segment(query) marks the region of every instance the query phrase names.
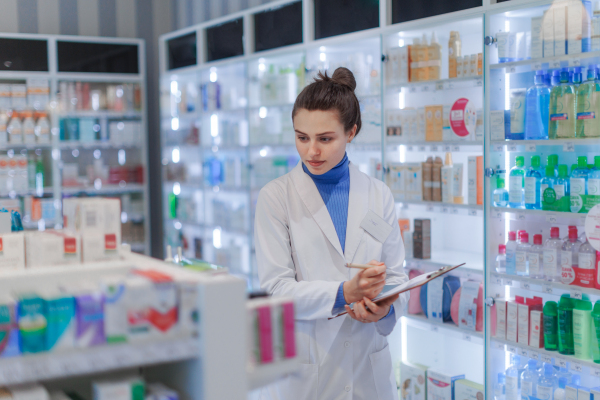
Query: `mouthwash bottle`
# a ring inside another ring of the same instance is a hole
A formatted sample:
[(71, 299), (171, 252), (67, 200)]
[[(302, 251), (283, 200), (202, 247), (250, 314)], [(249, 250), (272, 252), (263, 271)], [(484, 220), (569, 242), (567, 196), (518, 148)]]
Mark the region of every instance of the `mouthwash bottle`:
[(556, 154), (552, 154), (547, 157), (547, 165), (555, 167), (554, 168), (555, 173), (554, 177), (558, 177), (558, 155)]
[(527, 171), (524, 180), (524, 192), (525, 208), (530, 209), (541, 209), (540, 190), (540, 183), (542, 176), (540, 169), (540, 156), (531, 156), (531, 167)]
[[(553, 196), (555, 197), (554, 182), (555, 184), (555, 171), (553, 165), (546, 165), (545, 171), (544, 178), (541, 179), (540, 184), (540, 197), (542, 204), (544, 201), (544, 193), (546, 189), (552, 189), (547, 195), (551, 197)], [(553, 194), (549, 193), (554, 192)]]
[(524, 208), (524, 178), (525, 174), (524, 163), (524, 156), (516, 156), (515, 166), (510, 170), (509, 177), (509, 206), (512, 208)]
[(600, 118), (598, 107), (600, 104), (597, 103), (600, 86), (596, 82), (597, 69), (589, 67), (587, 75), (587, 81), (579, 86), (577, 96), (577, 124), (576, 122), (577, 137), (596, 137), (600, 136), (600, 132), (598, 122), (598, 118)]
[(550, 100), (550, 87), (545, 84), (544, 77), (544, 71), (538, 70), (535, 74), (534, 81), (535, 85), (528, 89), (526, 93), (526, 117), (525, 140), (535, 140), (548, 139), (549, 104)]
[(511, 230), (508, 234), (508, 240), (506, 244), (506, 273), (510, 275), (516, 275), (516, 250), (517, 246), (516, 237), (516, 232)]
[(520, 363), (520, 355), (511, 354), (511, 364), (506, 371), (506, 400), (520, 400), (520, 375), (519, 371)]
[(558, 165), (558, 177), (555, 182), (555, 186), (554, 187), (556, 195), (556, 199), (558, 200), (564, 196), (570, 196), (570, 182), (568, 174), (568, 169), (567, 165)]
[(569, 75), (568, 71), (560, 71), (560, 78), (561, 84), (552, 88), (550, 96), (550, 106), (549, 139), (564, 138), (572, 138), (576, 137), (576, 101), (577, 89), (573, 84), (569, 83)]
[(594, 156), (594, 169), (589, 170), (588, 177), (588, 195), (600, 196), (600, 156)]
[(508, 204), (509, 196), (508, 192), (505, 187), (505, 182), (504, 178), (497, 178), (497, 187), (493, 193), (493, 205), (496, 207), (506, 207)]
[(583, 198), (580, 196), (588, 194), (588, 176), (589, 172), (587, 164), (587, 156), (579, 156), (578, 159), (577, 168), (572, 171), (570, 181), (570, 188), (571, 212), (578, 213), (583, 206)]

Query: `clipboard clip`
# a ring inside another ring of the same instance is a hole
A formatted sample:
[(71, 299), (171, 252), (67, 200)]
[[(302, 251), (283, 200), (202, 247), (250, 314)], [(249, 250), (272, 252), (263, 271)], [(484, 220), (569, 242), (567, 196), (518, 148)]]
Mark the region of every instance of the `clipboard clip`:
[(464, 263), (457, 266), (445, 266), (438, 269), (438, 270), (431, 273), (427, 275), (427, 279), (434, 279), (444, 274), (450, 270), (457, 268), (463, 265), (465, 265), (465, 263)]

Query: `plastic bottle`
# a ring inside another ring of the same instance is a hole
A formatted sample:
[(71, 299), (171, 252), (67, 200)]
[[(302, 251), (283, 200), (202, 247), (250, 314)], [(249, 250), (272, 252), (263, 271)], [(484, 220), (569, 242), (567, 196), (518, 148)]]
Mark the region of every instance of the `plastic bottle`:
[(538, 382), (538, 378), (536, 370), (537, 368), (537, 360), (531, 359), (528, 362), (527, 366), (521, 375), (521, 396), (528, 399), (530, 395), (536, 397)]
[(549, 139), (564, 138), (574, 138), (576, 135), (576, 99), (577, 91), (576, 87), (569, 82), (569, 76), (567, 71), (561, 71), (560, 75), (561, 85), (552, 87), (550, 99)]
[(34, 155), (30, 152), (27, 157), (28, 161), (27, 168), (28, 183), (28, 187), (31, 191), (35, 189), (35, 179), (36, 161)]
[[(539, 194), (542, 206), (543, 209), (544, 202), (547, 202), (551, 200), (555, 202), (556, 194), (554, 189), (555, 177), (555, 170), (553, 165), (546, 165), (545, 171), (544, 178), (541, 179), (540, 184), (540, 189)], [(553, 189), (547, 193), (547, 200), (544, 200), (544, 194), (547, 189)]]
[(520, 375), (519, 368), (521, 359), (519, 355), (511, 354), (511, 364), (506, 371), (506, 400), (520, 400)]
[(517, 245), (516, 254), (516, 271), (517, 275), (524, 276), (529, 276), (529, 261), (527, 256), (530, 251), (531, 246), (529, 242), (529, 236), (525, 231), (520, 237), (521, 243)]
[(567, 383), (567, 379), (564, 377), (560, 377), (558, 380), (558, 388), (554, 390), (554, 400), (565, 400), (565, 388)]
[(36, 195), (39, 197), (43, 196), (44, 192), (44, 182), (45, 170), (43, 162), (41, 157), (38, 157), (36, 163), (36, 172), (35, 179), (36, 191)]
[(7, 127), (8, 139), (9, 143), (14, 144), (18, 144), (23, 143), (22, 124), (20, 118), (19, 112), (13, 112), (10, 122)]
[(592, 303), (588, 300), (576, 300), (573, 312), (573, 332), (575, 357), (582, 360), (591, 360), (591, 349), (590, 345), (591, 339), (591, 334), (592, 320), (591, 316), (592, 308)]
[(497, 178), (497, 187), (493, 193), (493, 205), (496, 207), (507, 207), (509, 198), (509, 194), (505, 187), (505, 182), (504, 178)]
[(558, 313), (558, 349), (560, 354), (569, 355), (574, 355), (573, 327), (573, 308), (574, 306), (573, 301), (568, 294), (563, 294), (561, 297), (557, 307)]
[(583, 198), (580, 196), (588, 194), (588, 177), (589, 171), (587, 165), (587, 156), (579, 156), (578, 161), (577, 168), (572, 171), (570, 181), (570, 208), (572, 213), (578, 213), (583, 206)]
[[(600, 195), (600, 156), (594, 156), (594, 169), (588, 170), (588, 194), (598, 196)], [(600, 114), (599, 117), (600, 119)]]
[(572, 284), (575, 280), (575, 272), (573, 268), (578, 268), (578, 254), (581, 243), (578, 239), (577, 228), (569, 228), (569, 238), (563, 242), (561, 257), (561, 282), (564, 284)]
[(593, 309), (591, 314), (592, 320), (592, 337), (591, 344), (592, 358), (595, 363), (600, 363), (600, 301), (596, 301)]
[(540, 191), (540, 187), (542, 176), (543, 176), (540, 171), (540, 156), (531, 156), (531, 167), (526, 172), (524, 180), (524, 196), (525, 208), (530, 209), (541, 209)]
[(553, 87), (558, 86), (561, 84), (560, 77), (560, 73), (561, 71), (557, 69), (558, 70), (553, 70), (551, 76), (551, 86)]
[(547, 157), (547, 165), (551, 165), (553, 166), (555, 171), (555, 176), (553, 177), (558, 177), (558, 164), (559, 166), (558, 159), (558, 155), (556, 154), (552, 154)]
[(425, 32), (422, 36), (421, 42), (420, 51), (418, 55), (418, 60), (420, 64), (419, 70), (420, 76), (419, 81), (425, 81), (429, 80), (429, 49), (428, 40)]
[(35, 129), (35, 122), (33, 118), (33, 114), (30, 110), (22, 113), (24, 119), (22, 124), (23, 134), (23, 142), (27, 144), (31, 144), (36, 142)]
[(557, 303), (553, 301), (548, 301), (544, 304), (543, 311), (544, 341), (544, 346), (545, 350), (552, 351), (556, 351), (558, 348), (558, 330), (557, 307)]
[(559, 227), (552, 227), (550, 231), (550, 238), (544, 243), (543, 258), (543, 271), (545, 279), (552, 282), (561, 282), (561, 264), (560, 260), (563, 242), (559, 236)]
[(494, 400), (505, 400), (506, 398), (506, 378), (505, 373), (498, 373), (498, 378), (497, 382), (494, 386)]
[(577, 124), (576, 122), (577, 137), (598, 137), (600, 133), (597, 126), (597, 119), (600, 118), (599, 110), (596, 101), (598, 99), (596, 79), (596, 68), (588, 68), (587, 81), (579, 86), (577, 97)]
[(542, 244), (542, 234), (535, 234), (533, 237), (533, 244), (530, 248), (527, 255), (529, 268), (529, 275), (531, 278), (542, 279), (544, 278), (543, 267), (542, 269), (544, 248)]
[(560, 367), (556, 373), (557, 381), (559, 380), (557, 379), (564, 378), (565, 380), (565, 385), (571, 382), (573, 374), (571, 373), (569, 369), (570, 368), (570, 364), (571, 363), (567, 362), (567, 367)]
[(39, 112), (37, 122), (35, 128), (35, 133), (38, 143), (50, 143), (50, 126), (48, 118), (46, 112)]
[(418, 38), (414, 38), (411, 50), (411, 54), (413, 55), (413, 61), (410, 66), (410, 73), (411, 81), (415, 82), (420, 80), (421, 75), (420, 70), (420, 64), (418, 60), (419, 55), (421, 51), (421, 40)]
[(535, 85), (529, 88), (526, 93), (526, 117), (525, 140), (537, 140), (548, 139), (549, 104), (550, 102), (550, 87), (547, 86), (544, 80), (544, 71), (538, 70), (535, 74), (534, 81)]
[(538, 399), (543, 400), (552, 400), (553, 388), (554, 387), (553, 374), (554, 370), (552, 364), (544, 363), (544, 373), (540, 378), (537, 384), (537, 388), (536, 395)]
[(457, 78), (457, 57), (461, 57), (461, 42), (460, 35), (458, 31), (451, 31), (448, 46), (449, 68), (449, 78)]
[(506, 273), (506, 245), (500, 243), (498, 251), (498, 255), (496, 258), (496, 272), (504, 274)]
[(435, 32), (433, 32), (431, 38), (431, 43), (428, 48), (429, 70), (428, 76), (430, 80), (437, 80), (441, 79), (441, 46), (438, 42)]
[(595, 277), (597, 273), (596, 268), (596, 250), (586, 238), (585, 242), (579, 247), (578, 262), (578, 274), (576, 284), (583, 287), (592, 288), (595, 286)]
[(508, 241), (506, 244), (506, 273), (510, 275), (516, 275), (516, 250), (517, 246), (516, 239), (516, 232), (511, 230), (508, 234)]
[(510, 170), (509, 177), (509, 206), (512, 208), (524, 208), (524, 177), (525, 173), (524, 166), (524, 156), (516, 156), (515, 166)]
[(527, 232), (524, 230), (521, 230), (517, 231), (517, 245), (521, 244), (522, 242), (522, 235)]
[(568, 169), (567, 165), (558, 165), (558, 178), (556, 179), (554, 189), (555, 189), (556, 201), (565, 196), (570, 196), (570, 182), (568, 173)]

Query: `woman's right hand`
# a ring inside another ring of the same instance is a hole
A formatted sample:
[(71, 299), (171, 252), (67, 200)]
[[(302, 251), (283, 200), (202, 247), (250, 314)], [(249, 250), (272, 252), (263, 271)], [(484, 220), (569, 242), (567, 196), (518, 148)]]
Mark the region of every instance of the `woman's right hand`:
[(361, 300), (365, 297), (371, 299), (377, 296), (381, 291), (385, 285), (386, 273), (386, 266), (384, 263), (373, 260), (367, 264), (374, 267), (359, 271), (350, 281), (344, 282), (343, 289), (344, 297), (347, 304), (350, 304)]

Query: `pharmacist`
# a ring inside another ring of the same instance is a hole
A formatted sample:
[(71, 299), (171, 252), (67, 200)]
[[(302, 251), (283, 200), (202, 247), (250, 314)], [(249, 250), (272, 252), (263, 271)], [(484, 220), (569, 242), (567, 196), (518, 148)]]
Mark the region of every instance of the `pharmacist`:
[[(255, 239), (260, 285), (274, 296), (292, 296), (296, 305), (297, 348), (301, 367), (299, 371), (272, 385), (262, 389), (260, 399), (287, 400), (317, 400), (344, 399), (385, 400), (398, 398), (387, 339), (408, 300), (408, 294), (397, 296), (376, 305), (369, 300), (381, 292), (384, 284), (399, 284), (407, 280), (402, 267), (405, 255), (392, 195), (385, 183), (361, 172), (347, 157), (346, 147), (360, 131), (361, 121), (359, 103), (354, 93), (356, 83), (353, 75), (347, 68), (337, 68), (331, 78), (321, 74), (297, 97), (292, 114), (296, 145), (301, 161), (291, 172), (267, 184), (260, 192), (256, 206)], [(346, 263), (371, 264), (372, 268), (362, 270), (345, 268)], [(329, 320), (333, 316), (348, 310), (348, 315)], [(354, 312), (347, 306), (353, 302)]]

